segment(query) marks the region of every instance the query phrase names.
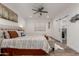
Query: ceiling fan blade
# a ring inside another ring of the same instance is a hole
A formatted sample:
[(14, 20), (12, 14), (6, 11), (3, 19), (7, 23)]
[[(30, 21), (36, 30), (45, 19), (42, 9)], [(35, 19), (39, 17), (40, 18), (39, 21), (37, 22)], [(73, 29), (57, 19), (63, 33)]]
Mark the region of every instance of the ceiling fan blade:
[(38, 10), (43, 10), (45, 8), (43, 7), (42, 7)]
[(38, 13), (38, 11), (34, 13), (34, 14)]
[(32, 9), (33, 11), (37, 11), (38, 10)]
[(49, 13), (46, 11), (41, 11), (41, 12), (45, 13)]

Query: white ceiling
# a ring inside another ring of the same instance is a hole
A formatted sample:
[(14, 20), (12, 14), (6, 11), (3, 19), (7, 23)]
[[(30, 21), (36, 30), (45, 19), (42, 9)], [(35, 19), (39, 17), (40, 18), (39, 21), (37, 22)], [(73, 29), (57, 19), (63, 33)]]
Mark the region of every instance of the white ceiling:
[[(47, 19), (47, 15), (49, 15), (50, 18), (53, 18), (60, 14), (60, 13), (64, 11), (68, 8), (70, 8), (68, 7), (72, 5), (71, 4), (65, 3), (41, 3), (43, 4), (39, 3), (4, 3), (5, 5), (12, 9), (22, 17), (25, 19), (31, 18), (34, 19), (40, 18), (45, 19)], [(44, 6), (46, 11), (48, 11), (48, 13), (47, 14), (43, 14), (43, 16), (41, 17), (39, 17), (39, 14), (33, 14), (34, 12), (32, 9), (40, 8), (38, 7), (40, 6), (43, 5)]]

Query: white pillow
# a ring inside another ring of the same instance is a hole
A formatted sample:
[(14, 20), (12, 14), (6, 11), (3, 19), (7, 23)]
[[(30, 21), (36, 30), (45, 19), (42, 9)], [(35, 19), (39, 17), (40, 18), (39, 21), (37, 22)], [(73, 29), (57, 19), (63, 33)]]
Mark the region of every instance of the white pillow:
[(21, 31), (15, 31), (17, 32), (19, 37), (21, 37)]
[(9, 39), (10, 37), (8, 31), (5, 30), (4, 32), (5, 32), (6, 39)]
[(23, 30), (21, 33), (21, 36), (26, 36), (26, 34)]
[(22, 37), (22, 33), (24, 35), (26, 35), (24, 31), (15, 31), (17, 32), (19, 37)]
[(3, 31), (1, 29), (0, 32), (0, 39), (4, 39)]

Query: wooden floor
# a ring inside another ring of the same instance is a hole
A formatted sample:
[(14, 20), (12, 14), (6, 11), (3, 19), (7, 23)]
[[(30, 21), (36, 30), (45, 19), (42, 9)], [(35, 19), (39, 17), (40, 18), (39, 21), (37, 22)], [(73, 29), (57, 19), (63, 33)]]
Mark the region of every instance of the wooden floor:
[(61, 50), (57, 50), (55, 51), (50, 53), (50, 56), (79, 56), (79, 53), (76, 52), (71, 49), (67, 48), (69, 49)]
[(59, 45), (64, 48), (64, 50), (60, 50), (60, 49), (53, 51), (55, 52), (51, 51), (49, 55), (52, 56), (79, 56), (79, 53), (66, 46), (66, 44), (62, 43), (58, 42), (60, 41), (55, 40), (55, 43)]

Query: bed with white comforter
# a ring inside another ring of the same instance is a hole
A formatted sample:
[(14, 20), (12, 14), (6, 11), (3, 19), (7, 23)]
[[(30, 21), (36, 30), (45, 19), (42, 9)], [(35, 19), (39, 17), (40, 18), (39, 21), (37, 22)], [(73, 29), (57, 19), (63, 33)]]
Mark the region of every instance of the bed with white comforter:
[(30, 35), (22, 37), (21, 37), (10, 39), (5, 39), (2, 41), (1, 48), (12, 48), (25, 49), (41, 49), (48, 53), (49, 53), (50, 49), (51, 49), (49, 44), (45, 37), (42, 35)]

